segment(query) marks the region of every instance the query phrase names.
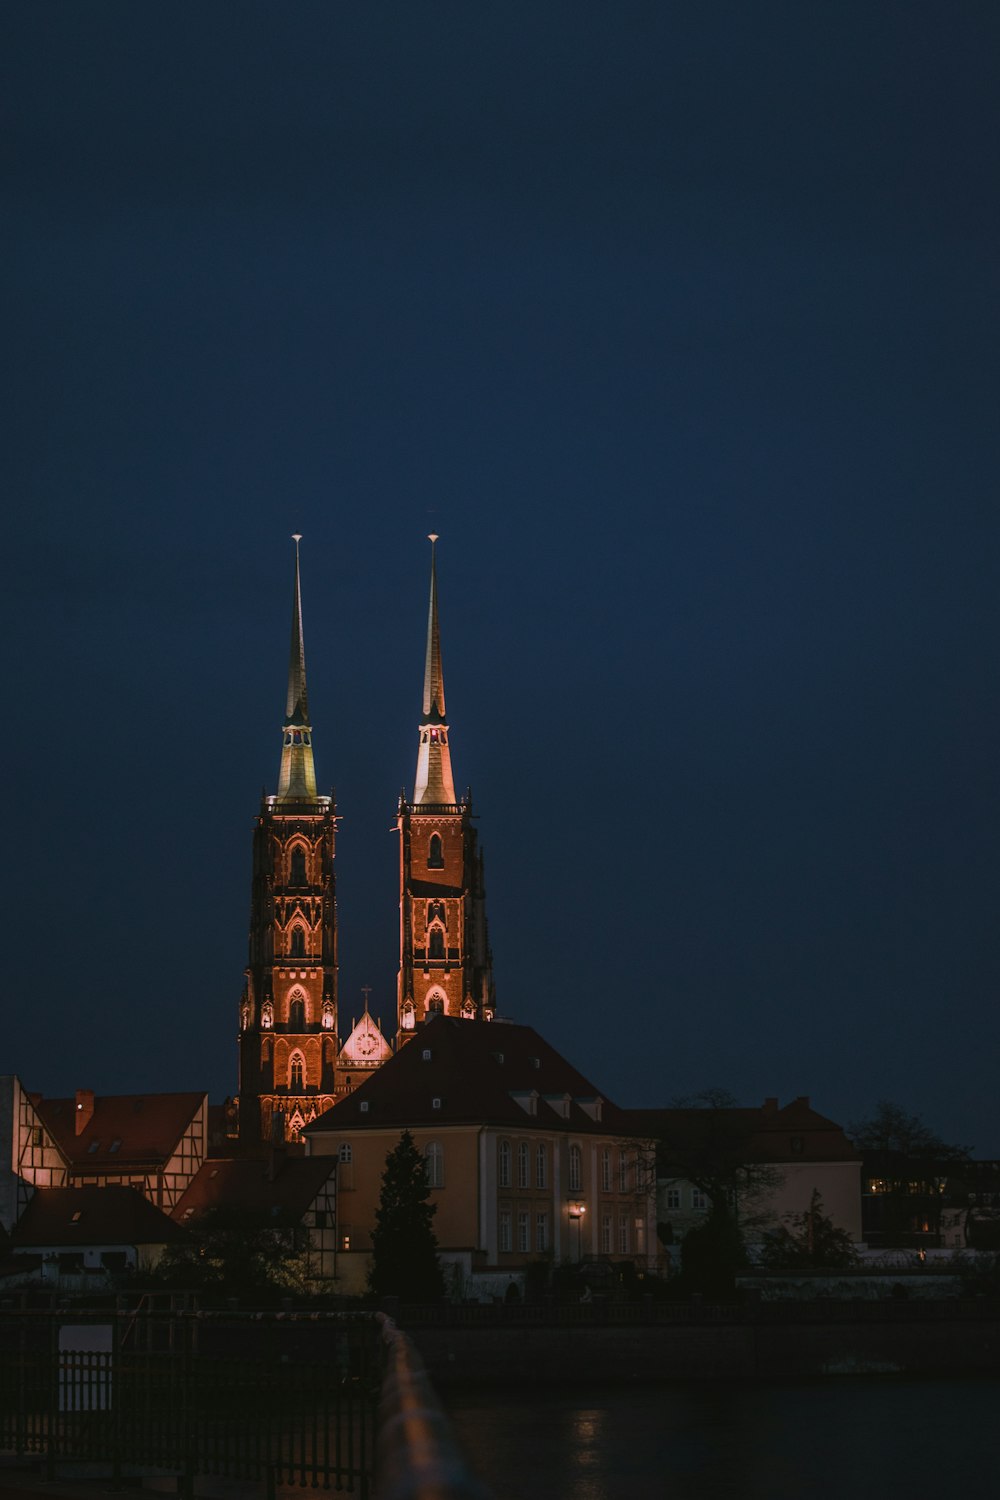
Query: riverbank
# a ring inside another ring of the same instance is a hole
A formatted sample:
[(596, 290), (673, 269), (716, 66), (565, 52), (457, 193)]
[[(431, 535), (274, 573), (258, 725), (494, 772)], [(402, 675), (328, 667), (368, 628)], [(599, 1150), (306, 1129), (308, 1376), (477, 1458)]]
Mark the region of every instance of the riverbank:
[(595, 1379), (624, 1384), (678, 1380), (781, 1380), (868, 1373), (935, 1376), (1000, 1374), (1000, 1310), (995, 1305), (929, 1304), (886, 1303), (880, 1310), (869, 1303), (858, 1306), (798, 1306), (793, 1319), (765, 1307), (736, 1312), (726, 1319), (724, 1309), (706, 1309), (704, 1318), (661, 1321), (650, 1308), (648, 1322), (615, 1323), (612, 1309), (562, 1325), (519, 1321), (426, 1325), (406, 1324), (435, 1384), (444, 1390), (489, 1382), (525, 1385), (586, 1383)]

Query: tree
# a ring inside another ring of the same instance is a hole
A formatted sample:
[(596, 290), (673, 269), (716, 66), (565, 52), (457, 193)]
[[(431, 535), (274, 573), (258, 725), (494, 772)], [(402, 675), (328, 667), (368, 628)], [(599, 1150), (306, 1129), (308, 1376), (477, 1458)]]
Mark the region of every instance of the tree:
[(881, 1100), (871, 1118), (848, 1125), (846, 1133), (863, 1156), (866, 1185), (866, 1236), (878, 1236), (882, 1244), (913, 1243), (915, 1236), (938, 1233), (949, 1178), (960, 1176), (971, 1155), (968, 1148), (945, 1143), (919, 1116), (909, 1114), (891, 1101)]
[(244, 1296), (270, 1292), (304, 1292), (313, 1289), (307, 1229), (289, 1215), (275, 1215), (272, 1211), (222, 1204), (209, 1209), (190, 1225), (184, 1243), (168, 1246), (156, 1267), (156, 1279), (175, 1287), (213, 1291), (229, 1296)]
[(707, 1219), (687, 1232), (681, 1245), (682, 1277), (691, 1290), (718, 1297), (733, 1295), (736, 1274), (748, 1261), (742, 1237), (747, 1228), (760, 1224), (768, 1215), (766, 1198), (783, 1182), (782, 1174), (771, 1165), (748, 1160), (758, 1112), (740, 1109), (731, 1095), (722, 1090), (709, 1089), (675, 1102), (668, 1115), (657, 1149), (657, 1175), (664, 1184), (687, 1182), (704, 1194), (710, 1207)]
[(404, 1131), (398, 1144), (387, 1156), (372, 1238), (373, 1256), (369, 1279), (370, 1290), (378, 1296), (393, 1295), (412, 1301), (436, 1300), (443, 1295), (444, 1287), (432, 1222), (437, 1206), (428, 1202), (430, 1191), (424, 1159), (417, 1149), (409, 1131)]
[(848, 1231), (837, 1227), (824, 1211), (819, 1190), (814, 1188), (808, 1209), (800, 1215), (786, 1215), (786, 1223), (766, 1237), (761, 1252), (761, 1263), (770, 1269), (814, 1269), (846, 1267), (856, 1263), (856, 1249)]

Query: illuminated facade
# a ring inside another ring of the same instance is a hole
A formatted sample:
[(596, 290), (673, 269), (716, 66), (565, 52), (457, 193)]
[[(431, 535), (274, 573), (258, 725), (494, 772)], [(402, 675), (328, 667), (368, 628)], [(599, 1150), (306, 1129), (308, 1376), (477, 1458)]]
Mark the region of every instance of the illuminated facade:
[(419, 727), (418, 759), (412, 801), (400, 798), (397, 821), (400, 837), (400, 948), (397, 1045), (404, 1042), (432, 1015), (441, 1014), (473, 1020), (492, 1020), (495, 1012), (494, 988), (485, 912), (485, 889), (482, 856), (478, 850), (470, 795), (457, 800), (452, 771), (442, 669), (434, 545), (437, 539), (433, 534), (422, 715)]
[(263, 799), (254, 832), (249, 961), (240, 1008), (240, 1139), (245, 1145), (272, 1139), (296, 1139), (304, 1124), (333, 1103), (338, 1045), (337, 1016), (337, 937), (334, 870), (336, 815), (333, 797), (317, 795), (312, 731), (307, 698), (298, 542), (296, 537), (293, 614), (287, 696), (277, 794)]

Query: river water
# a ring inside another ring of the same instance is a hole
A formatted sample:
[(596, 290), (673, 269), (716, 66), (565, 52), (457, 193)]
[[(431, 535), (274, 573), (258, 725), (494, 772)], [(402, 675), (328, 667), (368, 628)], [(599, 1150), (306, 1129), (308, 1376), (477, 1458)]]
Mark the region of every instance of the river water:
[(448, 1392), (444, 1402), (468, 1457), (497, 1500), (896, 1500), (997, 1493), (997, 1470), (990, 1456), (1000, 1407), (1000, 1379), (913, 1380), (870, 1376), (834, 1378), (799, 1384), (700, 1383), (544, 1392), (528, 1386), (517, 1396), (508, 1391)]

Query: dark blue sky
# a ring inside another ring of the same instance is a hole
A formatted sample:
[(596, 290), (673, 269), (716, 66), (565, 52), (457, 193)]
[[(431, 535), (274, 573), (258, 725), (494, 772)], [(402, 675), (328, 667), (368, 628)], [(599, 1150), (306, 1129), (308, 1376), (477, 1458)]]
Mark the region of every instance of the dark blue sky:
[(5, 1064), (36, 1089), (235, 1088), (237, 1005), (245, 960), (251, 826), (261, 786), (277, 777), (289, 617), (292, 531), (302, 531), (307, 656), (320, 781), (338, 790), (342, 1014), (393, 1011), (397, 951), (395, 797), (414, 774), (430, 529), (438, 530), (442, 626), (456, 781), (472, 785), (480, 817), (501, 1010), (537, 1027), (618, 1103), (651, 1105), (714, 1083), (749, 1101), (808, 1092), (820, 1110), (849, 1121), (887, 1095), (982, 1153), (997, 1154), (998, 547), (1000, 171), (996, 81), (1000, 12), (985, 4), (372, 4), (89, 5), (9, 0), (0, 18), (6, 550), (2, 576), (8, 714)]

